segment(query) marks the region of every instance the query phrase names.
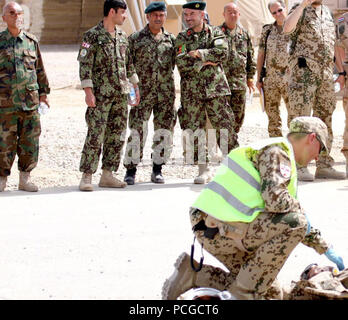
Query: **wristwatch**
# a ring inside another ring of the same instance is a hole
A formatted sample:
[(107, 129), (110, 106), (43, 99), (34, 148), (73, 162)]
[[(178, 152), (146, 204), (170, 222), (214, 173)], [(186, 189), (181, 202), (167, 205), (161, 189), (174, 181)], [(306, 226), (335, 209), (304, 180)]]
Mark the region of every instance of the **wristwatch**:
[(348, 73), (344, 70), (343, 72), (339, 72), (338, 75), (343, 75), (345, 77), (347, 74)]

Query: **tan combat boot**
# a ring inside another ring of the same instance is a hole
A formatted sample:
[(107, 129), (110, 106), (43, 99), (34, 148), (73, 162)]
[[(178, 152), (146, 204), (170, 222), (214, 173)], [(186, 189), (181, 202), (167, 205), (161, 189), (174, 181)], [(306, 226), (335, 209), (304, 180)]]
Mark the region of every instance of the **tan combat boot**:
[(30, 172), (26, 172), (20, 171), (19, 174), (19, 182), (18, 189), (23, 191), (32, 192), (36, 192), (38, 191), (38, 187), (33, 183), (30, 180)]
[(0, 192), (3, 192), (4, 191), (6, 187), (7, 177), (5, 176), (0, 176)]
[(208, 183), (211, 179), (211, 174), (207, 164), (199, 164), (198, 167), (199, 167), (199, 171), (198, 176), (194, 179), (194, 183), (197, 184), (204, 184)]
[(255, 294), (246, 289), (243, 285), (236, 280), (228, 287), (230, 288), (226, 289), (234, 296), (236, 300), (255, 300), (259, 299), (255, 296)]
[(328, 167), (324, 168), (317, 168), (315, 174), (315, 178), (324, 179), (334, 179), (341, 180), (346, 178), (346, 173), (337, 171), (337, 170), (332, 167)]
[(177, 259), (174, 265), (175, 269), (173, 274), (166, 280), (162, 288), (162, 300), (176, 300), (180, 295), (189, 290), (195, 287), (196, 272), (192, 270), (190, 262), (190, 256), (184, 252)]
[(92, 178), (92, 174), (87, 173), (83, 173), (81, 179), (79, 187), (80, 192), (81, 191), (93, 191)]
[(298, 180), (301, 181), (314, 181), (314, 175), (310, 173), (307, 167), (300, 167), (302, 168), (297, 168), (297, 172)]
[(125, 188), (127, 185), (127, 183), (119, 180), (113, 176), (111, 171), (105, 170), (103, 170), (100, 180), (99, 185), (99, 187), (112, 188)]

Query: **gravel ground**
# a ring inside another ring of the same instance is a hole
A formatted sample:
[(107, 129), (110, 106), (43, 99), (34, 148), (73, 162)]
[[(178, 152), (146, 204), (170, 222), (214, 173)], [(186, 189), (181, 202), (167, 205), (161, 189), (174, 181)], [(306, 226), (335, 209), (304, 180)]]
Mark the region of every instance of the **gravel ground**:
[[(41, 189), (65, 186), (78, 186), (81, 174), (78, 170), (81, 152), (87, 130), (84, 118), (85, 108), (83, 91), (79, 88), (78, 63), (76, 59), (79, 47), (75, 45), (42, 45), (41, 49), (46, 69), (51, 85), (52, 91), (49, 97), (51, 110), (41, 118), (42, 130), (40, 141), (40, 151), (38, 167), (32, 173), (33, 179)], [(252, 141), (268, 137), (267, 128), (267, 117), (261, 110), (258, 97), (254, 97), (252, 104), (247, 105), (245, 122), (239, 135), (239, 144), (245, 144)], [(177, 178), (193, 178), (197, 173), (197, 166), (183, 165), (181, 138), (181, 132), (178, 122), (174, 134), (174, 147), (170, 163), (164, 167), (163, 174), (166, 179)], [(334, 141), (332, 154), (339, 166), (343, 168), (344, 158), (339, 151), (342, 145), (342, 133), (344, 125), (344, 114), (342, 108), (342, 103), (340, 99), (334, 114)], [(145, 146), (143, 162), (139, 165), (136, 178), (138, 182), (150, 181), (151, 169), (150, 155), (151, 151), (151, 139), (153, 131), (152, 120), (149, 124), (149, 135)], [(16, 160), (9, 178), (7, 189), (12, 190), (17, 188), (18, 176)], [(176, 106), (177, 108), (180, 100), (179, 85), (179, 77), (176, 72), (176, 87), (177, 91)], [(125, 170), (121, 162), (118, 174), (119, 178), (123, 178)], [(100, 167), (93, 179), (93, 183), (97, 183), (101, 172)], [(284, 105), (281, 106), (283, 123), (285, 123), (286, 113)], [(211, 165), (214, 171), (217, 166), (216, 162)], [(314, 170), (313, 164), (309, 170)], [(283, 131), (286, 133), (286, 126)]]

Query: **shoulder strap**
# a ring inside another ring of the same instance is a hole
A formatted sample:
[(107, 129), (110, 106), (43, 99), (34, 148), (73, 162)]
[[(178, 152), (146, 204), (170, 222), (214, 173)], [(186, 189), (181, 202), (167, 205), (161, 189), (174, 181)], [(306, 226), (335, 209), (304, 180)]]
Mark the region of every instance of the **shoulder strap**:
[(268, 29), (266, 33), (265, 42), (265, 46), (264, 55), (263, 66), (262, 64), (263, 68), (266, 60), (267, 45), (267, 42), (270, 32), (271, 34), (272, 27)]

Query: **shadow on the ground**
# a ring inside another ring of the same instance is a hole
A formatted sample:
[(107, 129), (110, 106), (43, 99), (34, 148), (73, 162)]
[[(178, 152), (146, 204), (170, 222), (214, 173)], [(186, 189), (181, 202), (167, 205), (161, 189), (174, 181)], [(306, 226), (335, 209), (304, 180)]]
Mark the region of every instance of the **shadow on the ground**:
[[(97, 184), (93, 184), (94, 190), (93, 192), (82, 192), (86, 194), (90, 193), (103, 192), (129, 192), (148, 191), (160, 189), (166, 189), (189, 188), (190, 191), (199, 192), (203, 189), (205, 185), (196, 185), (189, 181), (191, 180), (183, 180), (183, 183), (175, 182), (171, 183), (170, 181), (164, 184), (156, 184), (149, 182), (137, 183), (134, 185), (128, 186), (125, 188), (100, 188)], [(73, 185), (75, 186), (55, 187), (45, 188), (41, 189), (37, 192), (33, 193), (16, 190), (6, 190), (0, 194), (0, 198), (3, 197), (12, 197), (25, 196), (25, 197), (57, 194), (72, 193), (83, 193), (78, 189), (78, 185)]]

